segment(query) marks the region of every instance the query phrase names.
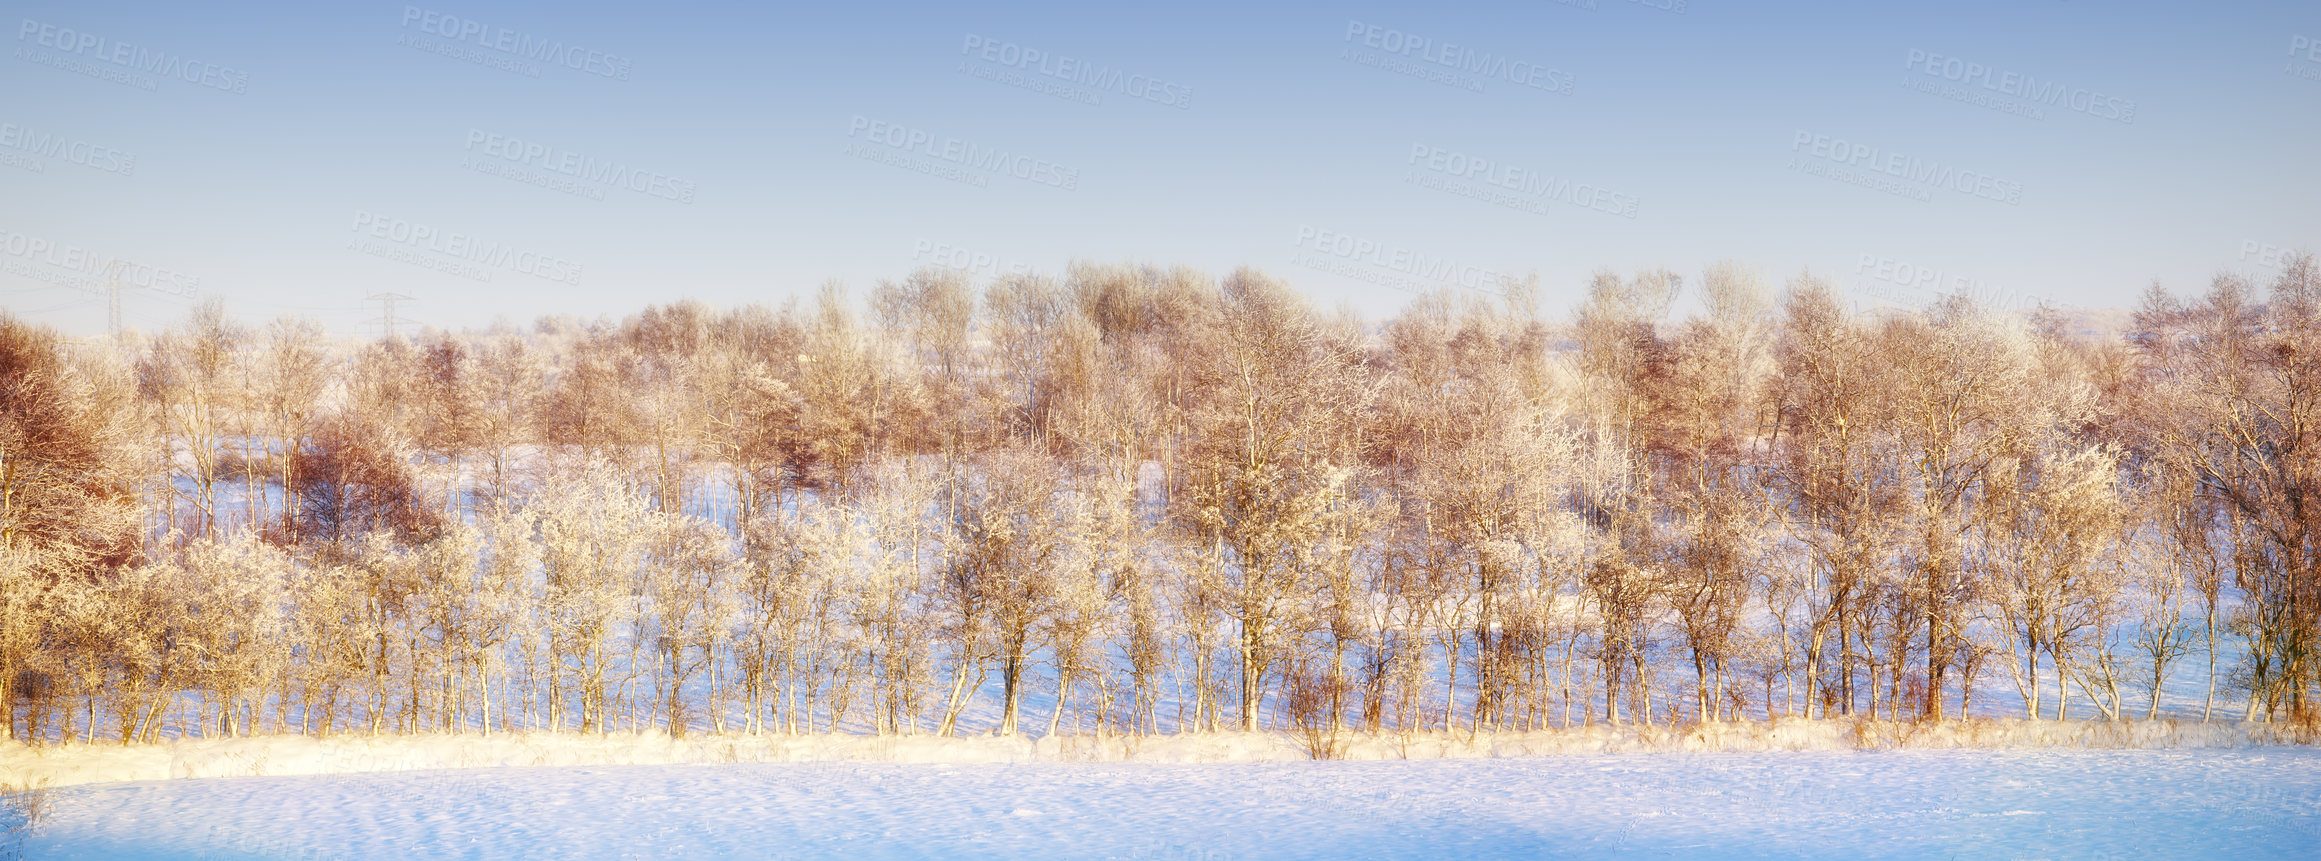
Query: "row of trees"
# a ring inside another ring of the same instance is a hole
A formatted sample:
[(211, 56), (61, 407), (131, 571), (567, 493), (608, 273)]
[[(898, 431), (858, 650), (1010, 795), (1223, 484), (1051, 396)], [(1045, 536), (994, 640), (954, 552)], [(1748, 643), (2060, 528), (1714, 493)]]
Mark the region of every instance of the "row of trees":
[(670, 731), (1151, 732), (1197, 729), (1486, 729), (1795, 715), (1936, 719), (1967, 713), (1987, 686), (2012, 687), (2030, 718), (2064, 717), (2076, 699), (2108, 719), (2155, 716), (2172, 673), (2205, 659), (2201, 714), (2311, 718), (2321, 604), (2321, 364), (2321, 279), (2303, 258), (2265, 292), (2227, 276), (2189, 301), (2152, 288), (2127, 333), (2080, 331), (2061, 314), (1999, 315), (1956, 299), (1916, 312), (1850, 313), (1829, 284), (1802, 275), (1777, 294), (1733, 264), (1703, 273), (1684, 319), (1669, 319), (1684, 284), (1674, 273), (1598, 274), (1570, 322), (1550, 322), (1523, 284), (1502, 299), (1426, 296), (1383, 325), (1321, 311), (1265, 275), (1093, 265), (975, 285), (934, 269), (879, 287), (858, 307), (834, 287), (781, 309), (662, 305), (623, 320), (344, 343), (295, 318), (249, 330), (208, 304), (177, 331), (84, 346), (0, 315), (0, 730), (21, 738), (153, 739), (177, 733), (664, 728)]

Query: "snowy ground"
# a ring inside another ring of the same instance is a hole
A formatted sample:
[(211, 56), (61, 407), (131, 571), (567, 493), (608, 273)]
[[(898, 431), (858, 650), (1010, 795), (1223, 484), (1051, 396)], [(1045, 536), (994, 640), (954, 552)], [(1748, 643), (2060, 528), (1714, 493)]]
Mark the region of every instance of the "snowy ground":
[[(53, 786), (188, 778), (261, 777), (505, 767), (667, 765), (824, 762), (991, 764), (1126, 762), (1158, 764), (1286, 762), (1314, 760), (1314, 740), (1279, 732), (1184, 733), (1160, 736), (875, 736), (846, 733), (695, 735), (679, 740), (658, 732), (562, 733), (269, 736), (177, 740), (156, 744), (0, 745), (0, 786)], [(1683, 726), (1602, 725), (1535, 731), (1344, 734), (1331, 739), (1335, 759), (1380, 760), (1642, 753), (1688, 754), (1778, 751), (2230, 749), (2314, 743), (2313, 733), (2282, 723), (2146, 721), (1954, 721), (1937, 724), (1786, 719)]]
[(1125, 858), (1148, 859), (1534, 857), (1940, 857), (1944, 858), (2321, 857), (2321, 749), (2256, 748), (2235, 750), (1672, 753), (1355, 762), (930, 764), (926, 763), (779, 763), (478, 769), (345, 775), (193, 779), (64, 787), (44, 830), (24, 847), (30, 857), (417, 857)]

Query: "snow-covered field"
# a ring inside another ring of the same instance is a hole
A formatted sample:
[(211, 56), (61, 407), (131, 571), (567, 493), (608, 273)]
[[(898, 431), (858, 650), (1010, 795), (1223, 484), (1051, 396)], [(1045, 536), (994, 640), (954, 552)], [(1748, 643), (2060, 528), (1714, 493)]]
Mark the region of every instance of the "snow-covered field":
[[(158, 744), (0, 745), (0, 786), (51, 786), (187, 778), (258, 777), (504, 767), (722, 764), (744, 762), (865, 762), (963, 764), (1012, 764), (1041, 762), (1240, 763), (1314, 760), (1315, 740), (1280, 732), (1183, 733), (1159, 736), (875, 736), (846, 733), (670, 736), (658, 732), (564, 733), (271, 736), (174, 740)], [(1332, 759), (1389, 760), (1658, 752), (1676, 754), (1804, 751), (2002, 749), (2167, 749), (2245, 748), (2313, 743), (2313, 735), (2292, 724), (2246, 722), (1973, 720), (1928, 724), (1835, 720), (1782, 719), (1683, 726), (1598, 725), (1557, 730), (1480, 732), (1347, 733), (1331, 738)]]
[(1758, 857), (2126, 858), (2321, 857), (2321, 749), (2277, 747), (2228, 750), (1671, 753), (1348, 762), (931, 764), (927, 763), (769, 763), (504, 768), (286, 777), (215, 778), (84, 785), (60, 789), (46, 828), (24, 847), (29, 857), (397, 857), (1134, 858), (1167, 859), (1315, 858)]

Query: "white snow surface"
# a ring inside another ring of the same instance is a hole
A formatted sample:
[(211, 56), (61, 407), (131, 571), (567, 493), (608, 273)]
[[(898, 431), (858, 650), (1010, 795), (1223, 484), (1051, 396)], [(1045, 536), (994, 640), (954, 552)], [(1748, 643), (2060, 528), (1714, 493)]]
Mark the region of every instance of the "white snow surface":
[[(876, 736), (845, 733), (791, 734), (696, 734), (680, 740), (657, 731), (613, 733), (398, 734), (176, 739), (157, 744), (0, 745), (0, 784), (62, 786), (92, 783), (216, 777), (311, 775), (492, 767), (854, 761), (965, 764), (1069, 762), (1207, 763), (1304, 761), (1314, 758), (1307, 739), (1281, 732), (1180, 733), (1156, 736)], [(1927, 724), (1870, 721), (1782, 719), (1682, 726), (1598, 725), (1557, 730), (1480, 732), (1346, 733), (1338, 738), (1336, 759), (1387, 760), (1648, 752), (1677, 753), (1929, 749), (2162, 749), (2243, 748), (2315, 741), (2292, 724), (2247, 722), (1974, 720)]]
[(567, 858), (1119, 858), (1124, 859), (1648, 857), (2311, 858), (2321, 852), (2321, 751), (2307, 746), (2214, 750), (1942, 750), (1607, 754), (1392, 761), (1208, 763), (1114, 762), (917, 763), (857, 762), (521, 767), (329, 775), (177, 779), (64, 787), (46, 826), (23, 847), (28, 857)]

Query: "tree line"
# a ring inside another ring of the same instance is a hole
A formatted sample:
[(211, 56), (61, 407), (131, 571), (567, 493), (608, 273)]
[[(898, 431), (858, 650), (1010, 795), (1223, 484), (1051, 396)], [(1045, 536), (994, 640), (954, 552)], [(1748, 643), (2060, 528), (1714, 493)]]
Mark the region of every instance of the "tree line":
[(2028, 718), (2154, 718), (2170, 678), (2203, 665), (2200, 717), (2312, 720), (2321, 578), (2321, 284), (2308, 256), (2263, 287), (2224, 275), (2196, 298), (2150, 288), (2124, 332), (2082, 331), (2064, 313), (2002, 314), (1955, 297), (1924, 309), (1853, 313), (1832, 285), (1807, 273), (1776, 290), (1741, 265), (1712, 265), (1691, 287), (1667, 270), (1596, 274), (1575, 312), (1551, 320), (1526, 282), (1500, 296), (1426, 295), (1384, 322), (1322, 309), (1266, 274), (1078, 263), (1060, 277), (1009, 275), (984, 284), (932, 268), (853, 299), (835, 284), (778, 308), (669, 304), (613, 319), (346, 341), (298, 317), (247, 327), (211, 302), (169, 332), (82, 343), (0, 314), (0, 733), (29, 741), (288, 732), (563, 731), (964, 733), (1485, 730), (1809, 716), (1936, 720), (1965, 715), (1994, 687)]

